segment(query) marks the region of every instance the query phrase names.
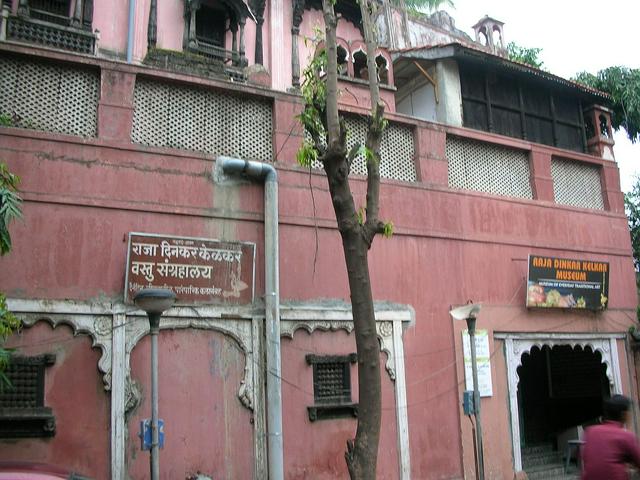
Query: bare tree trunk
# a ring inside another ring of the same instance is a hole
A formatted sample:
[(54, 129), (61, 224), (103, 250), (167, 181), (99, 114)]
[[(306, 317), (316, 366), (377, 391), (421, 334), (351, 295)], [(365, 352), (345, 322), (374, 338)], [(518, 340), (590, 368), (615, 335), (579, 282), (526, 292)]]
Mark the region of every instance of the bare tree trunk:
[(384, 124), (383, 116), (384, 108), (380, 101), (375, 56), (376, 43), (373, 39), (372, 7), (367, 0), (361, 0), (361, 5), (367, 50), (372, 112), (366, 144), (368, 177), (366, 207), (366, 221), (359, 219), (349, 184), (350, 158), (346, 150), (346, 131), (338, 115), (336, 28), (337, 21), (331, 0), (323, 0), (323, 10), (326, 32), (325, 44), (327, 56), (326, 99), (326, 127), (328, 135), (327, 147), (321, 158), (328, 180), (330, 193), (343, 246), (350, 290), (358, 361), (359, 391), (359, 409), (357, 429), (355, 439), (348, 442), (345, 457), (351, 479), (374, 480), (376, 472), (381, 416), (381, 386), (379, 352), (368, 264), (368, 251), (376, 234), (384, 231), (384, 224), (378, 220), (379, 202), (379, 147)]

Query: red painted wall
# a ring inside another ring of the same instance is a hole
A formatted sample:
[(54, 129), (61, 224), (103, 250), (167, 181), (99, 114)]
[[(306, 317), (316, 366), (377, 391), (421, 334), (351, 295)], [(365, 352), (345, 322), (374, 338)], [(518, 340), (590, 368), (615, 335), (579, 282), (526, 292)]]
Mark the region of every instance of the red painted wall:
[[(316, 331), (310, 334), (305, 330), (298, 330), (292, 339), (282, 339), (282, 360), (283, 430), (285, 465), (285, 479), (290, 480), (348, 478), (348, 474), (344, 457), (346, 442), (354, 437), (357, 422), (355, 418), (345, 418), (310, 421), (306, 407), (314, 405), (313, 369), (305, 360), (306, 354), (327, 355), (347, 355), (356, 351), (354, 335), (343, 331), (330, 332)], [(394, 479), (398, 477), (397, 435), (395, 411), (394, 385), (384, 368), (386, 355), (381, 353), (380, 358), (382, 369), (382, 416), (377, 479)], [(358, 403), (357, 367), (354, 363), (351, 367), (351, 389), (353, 402)]]
[(70, 327), (61, 325), (53, 329), (47, 321), (43, 320), (15, 335), (8, 341), (7, 346), (16, 348), (21, 355), (27, 356), (52, 353), (56, 356), (55, 363), (45, 369), (45, 406), (52, 408), (56, 423), (55, 437), (46, 438), (22, 439), (0, 439), (0, 461), (23, 461), (49, 463), (98, 479), (108, 478), (110, 470), (110, 460), (107, 454), (110, 449), (110, 396), (104, 389), (101, 375), (97, 368), (97, 363), (101, 355), (100, 349), (92, 349), (92, 340), (84, 335), (74, 336)]
[[(253, 478), (253, 437), (252, 414), (241, 403), (237, 395), (244, 373), (245, 356), (236, 342), (218, 332), (202, 330), (183, 329), (177, 330), (162, 330), (159, 336), (159, 417), (165, 421), (165, 447), (160, 452), (162, 479), (184, 479), (199, 472), (213, 478), (242, 479)], [(140, 420), (151, 417), (150, 378), (150, 339), (147, 335), (135, 346), (130, 359), (133, 379), (142, 386), (142, 401), (129, 418), (129, 435), (126, 455), (128, 472), (131, 478), (147, 478), (149, 473), (149, 452), (140, 450), (139, 429)]]
[[(616, 164), (593, 157), (465, 129), (444, 128), (392, 114), (393, 120), (410, 123), (415, 129), (418, 183), (384, 181), (381, 190), (381, 218), (393, 220), (395, 232), (392, 239), (377, 238), (369, 254), (374, 298), (413, 306), (416, 322), (405, 329), (404, 337), (412, 479), (463, 477), (469, 459), (471, 434), (459, 408), (461, 374), (460, 325), (455, 325), (448, 313), (451, 306), (471, 300), (485, 303), (479, 326), (494, 331), (540, 331), (624, 332), (633, 322), (637, 295)], [(96, 298), (122, 299), (127, 233), (133, 231), (256, 242), (256, 296), (263, 295), (262, 186), (249, 184), (218, 186), (212, 180), (213, 157), (202, 154), (131, 145), (124, 110), (103, 102), (100, 108), (98, 139), (87, 139), (0, 127), (0, 157), (22, 178), (25, 220), (13, 226), (15, 250), (1, 261), (0, 290), (12, 297), (90, 300)], [(170, 443), (193, 431), (184, 445), (163, 451), (161, 460), (182, 475), (199, 466), (225, 478), (243, 478), (252, 460), (250, 413), (234, 397), (244, 358), (222, 335), (197, 331), (161, 332), (161, 362), (171, 367), (161, 375), (161, 397), (168, 401), (160, 412), (167, 422)], [(232, 88), (245, 94), (265, 94), (274, 102), (274, 148), (279, 176), (281, 298), (317, 304), (322, 299), (349, 301), (341, 244), (323, 174), (300, 169), (293, 155), (302, 138), (292, 127), (299, 104), (296, 97), (199, 79), (193, 82), (216, 88)], [(299, 330), (292, 340), (283, 339), (283, 379), (285, 463), (288, 479), (323, 478), (344, 474), (342, 451), (356, 423), (351, 419), (310, 423), (305, 414), (312, 390), (312, 370), (304, 361), (304, 352), (343, 353), (353, 350), (352, 337), (343, 332), (308, 334)], [(598, 314), (525, 310), (526, 258), (529, 253), (609, 261), (611, 265), (609, 310)], [(530, 153), (535, 200), (520, 200), (448, 188), (444, 142), (448, 133), (520, 149)], [(549, 171), (552, 155), (602, 166), (605, 212), (555, 205)], [(495, 420), (487, 429), (488, 471), (503, 471), (511, 465), (504, 361), (498, 353), (492, 363), (496, 393), (486, 404)], [(380, 470), (381, 478), (396, 478), (397, 464), (393, 385), (383, 372), (384, 410)], [(126, 104), (136, 67), (96, 62), (122, 74), (102, 83), (102, 99), (118, 97)], [(148, 415), (142, 406), (129, 423), (128, 471), (134, 476), (146, 472), (147, 455), (137, 451), (137, 419)], [(208, 394), (234, 423), (224, 423), (224, 412), (201, 425), (190, 414)], [(145, 385), (148, 369), (147, 338), (135, 348), (130, 361), (135, 377)], [(107, 400), (96, 371), (96, 361), (84, 358), (102, 408)], [(366, 183), (356, 176), (351, 180), (356, 204), (364, 205)], [(238, 360), (224, 375), (218, 352)], [(108, 466), (108, 435), (105, 431), (100, 462)], [(52, 443), (40, 442), (47, 458), (54, 458)], [(241, 441), (226, 434), (231, 426), (239, 430)], [(56, 457), (64, 463), (74, 461), (72, 452)], [(152, 72), (184, 83), (184, 76)], [(108, 427), (108, 410), (104, 410), (103, 427)], [(187, 385), (193, 385), (195, 395), (186, 395)], [(222, 463), (220, 449), (230, 452)], [(629, 392), (636, 396), (634, 379)], [(242, 470), (230, 471), (227, 462)]]

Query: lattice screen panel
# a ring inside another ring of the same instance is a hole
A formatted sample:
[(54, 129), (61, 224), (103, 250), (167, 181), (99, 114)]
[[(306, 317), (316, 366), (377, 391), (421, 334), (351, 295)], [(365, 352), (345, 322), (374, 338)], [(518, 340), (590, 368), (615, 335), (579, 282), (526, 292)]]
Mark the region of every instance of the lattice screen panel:
[(590, 165), (575, 161), (560, 160), (553, 158), (551, 164), (551, 171), (554, 188), (554, 196), (556, 203), (566, 205), (584, 208), (603, 210), (604, 208), (600, 175), (600, 166)]
[[(412, 129), (398, 124), (389, 123), (383, 134), (381, 141), (380, 177), (384, 178), (412, 182), (416, 182), (416, 170), (414, 160), (414, 139)], [(367, 129), (367, 119), (363, 117), (351, 116), (345, 116), (345, 124), (348, 130), (347, 139), (347, 152), (356, 144), (365, 145)], [(358, 154), (351, 165), (351, 173), (358, 175), (367, 175), (365, 156)], [(315, 169), (322, 169), (321, 163), (317, 161), (311, 166)]]
[(145, 79), (137, 79), (134, 94), (135, 107), (133, 120), (132, 141), (143, 145), (191, 150), (262, 161), (272, 161), (272, 108), (270, 102), (202, 89), (168, 84)]
[(446, 154), (448, 162), (448, 183), (450, 187), (485, 192), (498, 195), (532, 199), (532, 194), (528, 156), (525, 152), (471, 140), (448, 136), (446, 143)]
[(4, 388), (0, 393), (0, 408), (33, 408), (41, 405), (38, 399), (38, 391), (42, 389), (41, 382), (42, 372), (42, 365), (34, 364), (24, 364), (13, 362), (9, 364), (5, 373), (11, 382), (13, 388)]
[(86, 137), (96, 137), (97, 125), (97, 110), (99, 86), (99, 72), (58, 65), (54, 65), (4, 57), (0, 59), (0, 113), (11, 116), (13, 126)]

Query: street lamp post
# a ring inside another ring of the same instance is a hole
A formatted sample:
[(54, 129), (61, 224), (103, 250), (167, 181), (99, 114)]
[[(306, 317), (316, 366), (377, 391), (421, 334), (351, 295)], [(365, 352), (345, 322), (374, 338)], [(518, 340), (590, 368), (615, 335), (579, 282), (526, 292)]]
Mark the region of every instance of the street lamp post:
[(151, 391), (152, 409), (151, 428), (152, 438), (150, 454), (150, 466), (151, 480), (159, 480), (159, 440), (158, 417), (158, 338), (160, 318), (163, 312), (170, 308), (174, 304), (176, 296), (172, 291), (165, 289), (144, 289), (137, 292), (133, 299), (136, 305), (147, 313), (150, 325), (151, 343)]
[(475, 421), (475, 438), (477, 463), (476, 466), (476, 476), (478, 480), (484, 480), (484, 465), (481, 418), (481, 404), (479, 388), (475, 337), (476, 317), (482, 305), (473, 303), (452, 309), (449, 313), (457, 320), (466, 320), (469, 335), (472, 370), (473, 386), (473, 413)]

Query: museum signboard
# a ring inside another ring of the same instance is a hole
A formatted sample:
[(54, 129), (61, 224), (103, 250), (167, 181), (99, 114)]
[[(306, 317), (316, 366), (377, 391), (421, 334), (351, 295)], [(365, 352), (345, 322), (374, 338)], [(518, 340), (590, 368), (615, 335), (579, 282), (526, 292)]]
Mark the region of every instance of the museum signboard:
[(606, 308), (608, 303), (609, 271), (609, 263), (600, 261), (567, 259), (535, 255), (530, 255), (528, 265), (528, 282), (526, 306), (533, 307), (601, 310)]
[(255, 269), (255, 244), (243, 242), (223, 242), (218, 240), (139, 233), (131, 232), (129, 236), (125, 286), (125, 303), (131, 303), (136, 292), (143, 288), (165, 288), (173, 291), (176, 295), (176, 304), (247, 304), (253, 302)]

